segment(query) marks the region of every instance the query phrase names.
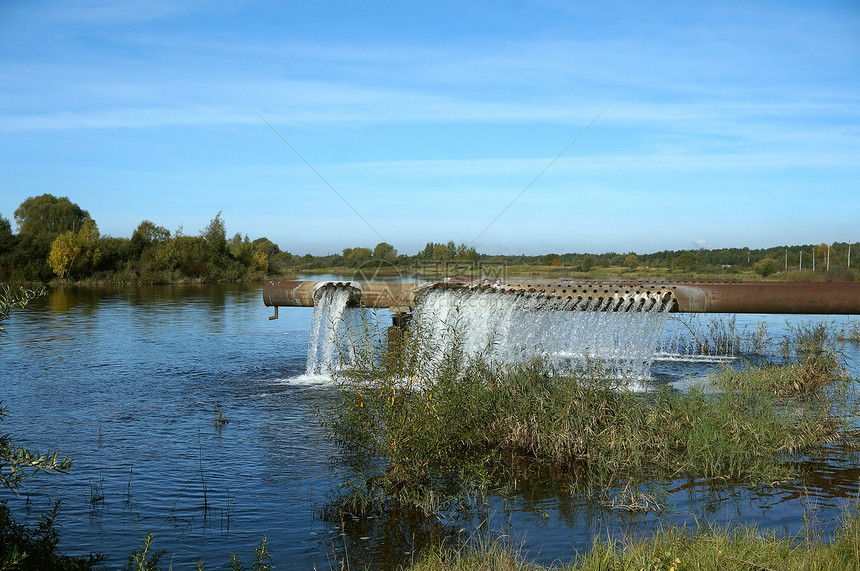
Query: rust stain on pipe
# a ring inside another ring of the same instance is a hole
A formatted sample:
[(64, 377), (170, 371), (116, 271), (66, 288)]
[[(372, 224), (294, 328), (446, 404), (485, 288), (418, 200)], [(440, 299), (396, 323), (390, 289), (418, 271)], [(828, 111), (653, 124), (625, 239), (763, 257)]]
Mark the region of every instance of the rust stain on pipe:
[[(271, 281), (264, 284), (263, 299), (266, 306), (313, 306), (317, 292), (322, 288), (333, 287), (349, 288), (352, 294), (350, 304), (378, 308), (388, 308), (396, 312), (407, 312), (413, 307), (424, 291), (436, 288), (447, 288), (497, 291), (501, 293), (519, 295), (544, 295), (550, 297), (577, 299), (607, 299), (611, 297), (619, 301), (634, 299), (637, 303), (672, 302), (672, 311), (695, 313), (771, 313), (794, 314), (860, 314), (860, 282), (712, 282), (592, 281), (576, 280), (518, 279), (514, 280), (468, 280), (428, 283)], [(620, 303), (611, 307), (620, 307)]]
[(678, 311), (694, 313), (767, 313), (790, 314), (860, 314), (860, 283), (852, 282), (737, 282), (733, 283), (680, 283), (673, 286), (673, 293), (678, 303)]

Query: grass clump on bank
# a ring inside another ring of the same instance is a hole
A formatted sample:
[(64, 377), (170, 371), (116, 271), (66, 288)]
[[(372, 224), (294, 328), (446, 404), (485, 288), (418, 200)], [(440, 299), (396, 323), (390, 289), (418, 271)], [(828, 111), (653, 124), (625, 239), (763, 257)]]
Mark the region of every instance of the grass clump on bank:
[(850, 324), (843, 327), (837, 335), (837, 339), (841, 341), (848, 341), (854, 343), (860, 343), (860, 322), (855, 321)]
[(786, 364), (777, 364), (769, 363), (744, 369), (728, 367), (715, 375), (715, 380), (718, 385), (724, 388), (755, 390), (762, 390), (777, 396), (785, 396), (812, 395), (834, 384), (844, 384), (852, 380), (834, 354), (823, 354), (821, 355), (807, 355), (797, 362)]
[(543, 360), (511, 365), (499, 364), (481, 355), (466, 356), (456, 341), (445, 347), (434, 347), (430, 336), (414, 329), (390, 352), (383, 334), (355, 343), (354, 365), (335, 374), (338, 391), (335, 405), (321, 413), (329, 436), (340, 446), (353, 471), (340, 502), (340, 511), (359, 513), (403, 506), (434, 512), (463, 489), (481, 491), (497, 482), (516, 478), (519, 458), (567, 470), (577, 485), (598, 487), (639, 478), (702, 478), (770, 483), (791, 477), (790, 462), (826, 443), (842, 440), (845, 423), (823, 400), (807, 400), (787, 410), (768, 393), (741, 385), (727, 385), (721, 393), (709, 393), (700, 387), (683, 394), (667, 390), (641, 394), (631, 392), (623, 381), (611, 378), (597, 362), (562, 372)]
[[(860, 570), (860, 521), (856, 513), (844, 516), (841, 527), (831, 542), (826, 543), (814, 537), (778, 537), (773, 532), (761, 533), (754, 527), (724, 528), (703, 527), (692, 531), (681, 527), (667, 527), (646, 538), (615, 541), (597, 540), (588, 555), (579, 558), (569, 565), (554, 565), (551, 569), (579, 571), (616, 570), (680, 571), (684, 570), (723, 571), (727, 569), (741, 569), (826, 571)], [(477, 571), (481, 570), (538, 571), (547, 568), (530, 562), (512, 548), (497, 541), (459, 548), (439, 547), (426, 550), (410, 569), (417, 571)]]
[(808, 323), (789, 327), (788, 333), (780, 344), (783, 363), (765, 362), (761, 364), (744, 368), (728, 367), (714, 375), (714, 382), (723, 389), (738, 389), (762, 391), (776, 396), (787, 397), (822, 397), (825, 389), (833, 387), (839, 390), (846, 390), (852, 380), (832, 342), (839, 339), (839, 334), (834, 335), (826, 323)]

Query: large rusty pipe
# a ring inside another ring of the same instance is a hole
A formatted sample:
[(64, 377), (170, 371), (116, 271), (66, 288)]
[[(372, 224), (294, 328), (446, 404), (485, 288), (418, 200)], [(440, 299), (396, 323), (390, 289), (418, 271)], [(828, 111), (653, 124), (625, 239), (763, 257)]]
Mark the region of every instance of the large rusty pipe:
[(520, 279), (516, 280), (468, 280), (457, 282), (415, 283), (366, 282), (335, 281), (331, 282), (271, 281), (265, 284), (263, 290), (264, 303), (268, 306), (312, 306), (319, 288), (332, 287), (349, 288), (352, 293), (350, 304), (368, 307), (389, 308), (397, 312), (409, 311), (423, 292), (433, 288), (466, 288), (472, 290), (493, 290), (502, 293), (539, 295), (576, 299), (607, 299), (672, 302), (671, 311), (695, 313), (771, 313), (794, 314), (860, 314), (860, 282), (654, 282), (642, 281), (602, 282), (575, 280)]
[(263, 288), (263, 298), (265, 306), (297, 306), (312, 307), (315, 303), (316, 297), (322, 289), (331, 287), (348, 289), (351, 293), (349, 305), (354, 306), (358, 305), (375, 308), (390, 308), (399, 311), (406, 311), (414, 306), (416, 292), (426, 285), (417, 283), (338, 281), (313, 282), (309, 281), (267, 281)]
[(702, 283), (676, 284), (672, 285), (672, 292), (678, 303), (678, 311), (694, 313), (754, 313), (777, 314), (860, 314), (860, 282), (737, 282), (733, 283)]

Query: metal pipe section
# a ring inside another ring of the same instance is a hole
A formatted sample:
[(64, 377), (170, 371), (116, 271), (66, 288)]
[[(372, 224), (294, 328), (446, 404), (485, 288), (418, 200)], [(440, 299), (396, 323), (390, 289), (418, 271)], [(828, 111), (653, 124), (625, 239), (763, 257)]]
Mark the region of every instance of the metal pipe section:
[(266, 306), (313, 307), (316, 299), (325, 288), (348, 288), (351, 294), (348, 306), (360, 306), (374, 308), (388, 308), (396, 312), (405, 312), (410, 310), (416, 302), (416, 296), (423, 288), (432, 285), (407, 282), (378, 282), (332, 281), (319, 282), (303, 281), (267, 281), (263, 288), (263, 301)]
[(431, 289), (446, 288), (495, 291), (506, 294), (606, 300), (611, 297), (620, 303), (601, 305), (616, 308), (628, 305), (619, 302), (633, 299), (637, 303), (672, 302), (671, 311), (693, 313), (770, 313), (793, 314), (860, 314), (860, 282), (709, 282), (595, 281), (573, 280), (520, 279), (516, 280), (469, 280), (428, 283), (414, 283), (333, 281), (329, 282), (271, 281), (264, 284), (263, 297), (266, 306), (312, 306), (321, 288), (335, 287), (348, 288), (352, 291), (350, 305), (388, 309), (400, 314), (410, 311), (422, 294)]
[(860, 282), (736, 282), (734, 283), (694, 283), (673, 285), (673, 294), (678, 301), (679, 311), (694, 313), (754, 313), (777, 314), (832, 314), (855, 315), (860, 314)]

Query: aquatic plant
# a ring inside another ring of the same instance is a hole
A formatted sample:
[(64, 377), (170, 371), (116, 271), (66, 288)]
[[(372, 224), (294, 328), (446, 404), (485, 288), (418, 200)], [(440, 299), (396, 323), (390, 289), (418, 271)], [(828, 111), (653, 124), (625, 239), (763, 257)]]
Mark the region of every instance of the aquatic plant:
[[(669, 526), (662, 528), (649, 537), (627, 537), (621, 540), (603, 538), (596, 540), (590, 552), (574, 558), (569, 565), (554, 564), (550, 569), (576, 571), (619, 570), (678, 571), (689, 569), (708, 571), (720, 571), (728, 569), (835, 570), (860, 570), (860, 519), (855, 511), (845, 515), (832, 541), (827, 542), (805, 536), (781, 537), (772, 532), (763, 532), (752, 526), (724, 527), (703, 526), (699, 527)], [(465, 571), (497, 569), (509, 571), (538, 571), (549, 568), (529, 562), (515, 547), (501, 540), (492, 541), (481, 538), (465, 546), (435, 546), (424, 551), (410, 568), (415, 571)]]
[[(7, 490), (16, 493), (22, 482), (31, 476), (39, 472), (60, 473), (68, 471), (71, 467), (72, 461), (69, 457), (60, 458), (58, 452), (41, 453), (25, 449), (15, 443), (10, 434), (0, 431), (0, 485)], [(6, 409), (0, 400), (0, 422), (5, 415)]]
[(833, 352), (827, 352), (820, 354), (807, 354), (797, 361), (785, 364), (765, 363), (760, 365), (743, 368), (727, 366), (713, 377), (719, 387), (763, 391), (774, 395), (783, 396), (813, 395), (828, 387), (838, 386), (846, 390), (852, 379), (841, 362)]
[(860, 322), (854, 321), (849, 324), (844, 326), (836, 336), (837, 339), (841, 341), (847, 341), (855, 343), (860, 343)]
[(835, 397), (824, 390), (843, 391), (850, 390), (852, 380), (836, 343), (837, 338), (830, 324), (823, 322), (810, 322), (796, 325), (789, 324), (787, 333), (779, 344), (782, 361), (774, 362), (766, 358), (760, 358), (756, 364), (747, 361), (727, 366), (713, 376), (714, 383), (724, 389), (756, 390), (783, 397)]
[(350, 365), (333, 374), (338, 389), (335, 403), (319, 413), (330, 439), (340, 446), (353, 475), (344, 485), (338, 509), (353, 514), (404, 506), (430, 513), (457, 499), (458, 494), (485, 490), (517, 477), (517, 458), (531, 458), (540, 465), (566, 468), (582, 490), (641, 477), (687, 477), (772, 483), (791, 476), (788, 460), (815, 450), (822, 443), (843, 439), (844, 420), (821, 401), (807, 401), (787, 411), (765, 391), (729, 385), (717, 395), (696, 387), (683, 394), (663, 389), (640, 395), (629, 390), (625, 380), (609, 376), (599, 361), (562, 371), (538, 357), (524, 363), (504, 364), (462, 350), (457, 330), (451, 331), (442, 359), (420, 326), (398, 335), (393, 351), (385, 334), (368, 327), (362, 333), (365, 337), (351, 343)]
[(819, 355), (828, 352), (833, 352), (832, 342), (835, 338), (831, 326), (827, 323), (819, 321), (798, 324), (787, 324), (788, 331), (780, 345), (784, 358), (788, 359), (793, 355), (797, 356), (808, 355)]
[(153, 550), (154, 534), (148, 533), (142, 541), (140, 549), (134, 550), (130, 556), (125, 567), (128, 571), (157, 571), (160, 558), (164, 556), (167, 552), (166, 550)]
[(752, 331), (744, 327), (737, 327), (737, 319), (734, 314), (729, 317), (713, 316), (702, 325), (695, 314), (672, 314), (671, 319), (682, 326), (689, 335), (690, 341), (690, 349), (693, 353), (701, 355), (741, 355), (756, 356), (768, 351), (771, 341), (765, 322), (758, 323)]
[[(159, 560), (168, 552), (163, 549), (157, 551), (154, 547), (155, 534), (149, 533), (141, 540), (140, 547), (132, 552), (125, 566), (127, 571), (159, 571)], [(252, 571), (270, 571), (272, 567), (272, 558), (271, 551), (268, 545), (268, 537), (264, 536), (255, 550), (255, 559), (251, 567)], [(234, 571), (243, 571), (247, 568), (242, 564), (239, 554), (234, 553), (230, 556), (229, 568)], [(198, 571), (206, 570), (206, 562), (201, 560), (196, 562)], [(173, 568), (172, 563), (169, 568)]]

